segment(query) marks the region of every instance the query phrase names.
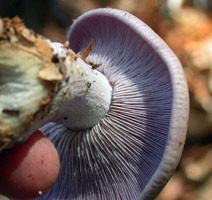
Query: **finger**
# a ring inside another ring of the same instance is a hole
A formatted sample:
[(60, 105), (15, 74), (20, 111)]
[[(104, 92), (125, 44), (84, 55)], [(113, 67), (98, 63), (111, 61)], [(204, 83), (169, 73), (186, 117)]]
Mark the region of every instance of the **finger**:
[(28, 140), (26, 143), (15, 146), (14, 148), (0, 156), (0, 193), (10, 198), (17, 199), (32, 199), (37, 197), (45, 193), (54, 183), (58, 177), (60, 165), (59, 158), (58, 154), (54, 146), (48, 139), (44, 137), (42, 133), (37, 130)]

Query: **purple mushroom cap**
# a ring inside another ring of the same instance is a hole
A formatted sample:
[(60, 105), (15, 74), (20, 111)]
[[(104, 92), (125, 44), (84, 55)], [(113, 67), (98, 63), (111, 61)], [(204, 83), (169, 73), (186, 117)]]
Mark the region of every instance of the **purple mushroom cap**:
[(55, 145), (59, 153), (61, 161), (61, 169), (59, 177), (55, 185), (40, 199), (45, 199), (104, 200), (108, 199), (112, 200), (123, 199), (121, 200), (153, 199), (161, 190), (168, 180), (178, 164), (183, 148), (187, 126), (189, 107), (188, 90), (183, 71), (181, 65), (176, 57), (166, 44), (145, 24), (137, 18), (126, 12), (115, 9), (106, 8), (89, 11), (75, 20), (68, 33), (68, 39), (71, 48), (75, 53), (83, 52), (93, 39), (92, 49), (85, 61), (102, 65), (96, 69), (107, 77), (113, 89), (110, 109), (105, 117), (97, 124), (89, 130), (71, 130), (59, 124), (49, 123), (41, 129), (44, 133)]

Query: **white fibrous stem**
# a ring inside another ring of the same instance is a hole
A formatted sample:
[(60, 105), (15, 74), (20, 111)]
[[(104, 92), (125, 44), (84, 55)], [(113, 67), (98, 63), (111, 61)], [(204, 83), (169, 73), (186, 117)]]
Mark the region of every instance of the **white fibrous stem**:
[(109, 109), (111, 100), (112, 89), (107, 79), (103, 74), (96, 70), (93, 70), (91, 66), (85, 63), (80, 57), (76, 57), (75, 60), (70, 59), (69, 53), (73, 54), (70, 49), (65, 49), (62, 44), (56, 43), (50, 43), (50, 46), (54, 49), (53, 53), (55, 57), (58, 57), (59, 63), (58, 67), (61, 69), (64, 78), (61, 82), (60, 89), (55, 96), (53, 105), (51, 110), (57, 110), (55, 113), (54, 121), (60, 123), (73, 130), (83, 130), (91, 128), (101, 120), (107, 113)]
[(45, 38), (27, 29), (21, 22), (19, 18), (15, 18), (11, 20), (7, 19), (0, 20), (0, 152), (4, 149), (12, 146), (19, 141), (24, 141), (35, 131), (50, 121), (60, 123), (73, 130), (84, 130), (92, 127), (100, 121), (107, 113), (111, 104), (112, 89), (106, 77), (86, 63), (80, 56), (61, 44), (57, 43), (53, 43)]

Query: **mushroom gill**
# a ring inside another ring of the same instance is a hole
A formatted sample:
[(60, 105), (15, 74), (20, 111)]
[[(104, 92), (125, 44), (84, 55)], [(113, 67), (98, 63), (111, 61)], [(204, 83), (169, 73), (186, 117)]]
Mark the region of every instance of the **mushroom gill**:
[(97, 69), (107, 78), (113, 90), (111, 103), (109, 110), (102, 120), (88, 130), (72, 130), (60, 124), (51, 122), (40, 129), (55, 145), (59, 153), (61, 161), (61, 169), (59, 177), (55, 184), (41, 199), (68, 199), (83, 200), (87, 199), (98, 200), (129, 199), (133, 200), (142, 199), (153, 199), (163, 187), (175, 169), (180, 158), (184, 143), (188, 117), (188, 91), (182, 68), (178, 60), (165, 43), (145, 24), (135, 17), (126, 12), (114, 9), (107, 8), (89, 11), (78, 18), (71, 27), (68, 34), (68, 39), (71, 49), (76, 53), (84, 51), (89, 44), (93, 40), (92, 50), (86, 59), (86, 63), (101, 64)]

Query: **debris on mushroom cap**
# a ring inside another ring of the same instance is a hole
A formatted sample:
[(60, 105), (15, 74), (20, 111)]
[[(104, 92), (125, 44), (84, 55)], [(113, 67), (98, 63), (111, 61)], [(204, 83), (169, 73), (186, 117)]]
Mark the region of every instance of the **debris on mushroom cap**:
[(21, 134), (31, 126), (31, 123), (35, 116), (43, 107), (49, 103), (52, 97), (52, 93), (57, 81), (61, 80), (63, 77), (56, 66), (51, 60), (53, 51), (46, 38), (43, 37), (26, 28), (18, 17), (16, 17), (10, 20), (7, 18), (0, 20), (0, 74), (1, 82), (0, 89), (1, 93), (0, 102), (0, 151), (1, 151), (14, 143)]
[(188, 90), (183, 71), (178, 60), (164, 42), (145, 24), (135, 17), (126, 12), (108, 8), (106, 9), (98, 9), (87, 12), (75, 20), (69, 31), (68, 40), (71, 48), (75, 53), (84, 52), (93, 37), (92, 50), (86, 58), (86, 62), (98, 64), (103, 63), (97, 69), (107, 77), (113, 88), (113, 94), (110, 108), (106, 116), (97, 124), (90, 129), (74, 131), (54, 123), (49, 123), (40, 130), (54, 143), (61, 157), (61, 175), (55, 184), (41, 199), (123, 199), (153, 199), (163, 187), (168, 180), (178, 164), (184, 144), (188, 118)]

